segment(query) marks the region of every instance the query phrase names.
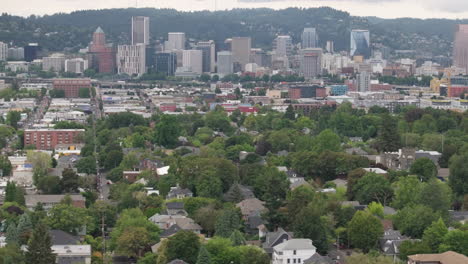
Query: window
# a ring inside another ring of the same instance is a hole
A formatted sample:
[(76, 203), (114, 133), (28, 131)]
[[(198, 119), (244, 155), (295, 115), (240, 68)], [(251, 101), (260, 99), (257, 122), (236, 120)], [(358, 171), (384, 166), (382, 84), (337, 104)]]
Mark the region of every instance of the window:
[(288, 260), (287, 258), (287, 262), (288, 264), (291, 263), (289, 258)]
[(301, 263), (301, 259), (299, 257), (298, 259), (298, 263)]
[(296, 255), (297, 253), (297, 251), (295, 250), (293, 250), (293, 255)]
[(293, 259), (293, 263), (296, 263), (296, 259)]

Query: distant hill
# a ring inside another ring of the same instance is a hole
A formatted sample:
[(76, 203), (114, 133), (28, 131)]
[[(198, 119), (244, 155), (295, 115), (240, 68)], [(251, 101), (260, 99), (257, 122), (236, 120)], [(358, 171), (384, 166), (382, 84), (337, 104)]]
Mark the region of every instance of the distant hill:
[(188, 38), (203, 39), (213, 39), (221, 46), (226, 38), (234, 36), (252, 36), (255, 47), (269, 48), (275, 36), (279, 34), (290, 34), (296, 42), (300, 42), (300, 35), (304, 27), (316, 27), (319, 33), (320, 45), (324, 47), (327, 40), (334, 40), (336, 50), (348, 50), (349, 44), (349, 33), (351, 29), (369, 29), (371, 33), (371, 40), (373, 44), (379, 46), (383, 45), (393, 50), (417, 49), (429, 55), (447, 55), (451, 54), (454, 26), (459, 23), (468, 23), (468, 20), (462, 20), (430, 19), (426, 20), (405, 18), (401, 19), (384, 19), (373, 17), (357, 17), (351, 16), (346, 12), (339, 11), (331, 8), (324, 7), (307, 9), (291, 8), (282, 10), (262, 9), (236, 9), (228, 11), (211, 12), (207, 11), (193, 12), (183, 12), (170, 9), (137, 8), (121, 9), (91, 10), (79, 11), (68, 14), (57, 14), (39, 17), (33, 16), (25, 18), (4, 14), (0, 15), (0, 41), (12, 42), (17, 45), (23, 45), (29, 42), (38, 42), (46, 49), (52, 51), (61, 51), (65, 48), (69, 48), (74, 51), (87, 46), (96, 27), (101, 26), (105, 31), (110, 42), (119, 43), (129, 43), (130, 17), (138, 15), (149, 16), (151, 20), (151, 31), (153, 39), (165, 39), (168, 32), (186, 32)]

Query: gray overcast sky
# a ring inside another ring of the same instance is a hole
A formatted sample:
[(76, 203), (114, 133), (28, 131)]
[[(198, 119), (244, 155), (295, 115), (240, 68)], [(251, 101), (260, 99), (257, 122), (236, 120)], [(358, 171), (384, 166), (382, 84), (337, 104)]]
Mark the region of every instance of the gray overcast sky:
[(277, 9), (289, 7), (311, 7), (328, 6), (348, 12), (353, 15), (364, 16), (375, 16), (387, 18), (404, 17), (431, 18), (468, 18), (468, 0), (0, 0), (2, 4), (1, 12), (6, 12), (12, 14), (26, 16), (33, 14), (39, 15), (52, 14), (58, 12), (70, 12), (75, 10), (135, 7), (137, 3), (139, 7), (172, 8), (185, 11), (196, 10), (214, 10), (216, 1), (218, 9), (267, 7)]

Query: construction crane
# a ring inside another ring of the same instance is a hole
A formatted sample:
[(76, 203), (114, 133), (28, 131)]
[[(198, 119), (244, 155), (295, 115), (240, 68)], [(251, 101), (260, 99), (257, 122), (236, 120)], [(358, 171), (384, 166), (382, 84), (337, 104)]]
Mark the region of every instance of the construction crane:
[(432, 79), (430, 84), (432, 91), (435, 93), (439, 93), (440, 95), (440, 88), (441, 86), (445, 86), (446, 88), (447, 96), (450, 96), (451, 94), (451, 87), (452, 89), (451, 78), (453, 73), (453, 69), (449, 68), (445, 68), (444, 71), (444, 75), (441, 79), (435, 78), (433, 80)]

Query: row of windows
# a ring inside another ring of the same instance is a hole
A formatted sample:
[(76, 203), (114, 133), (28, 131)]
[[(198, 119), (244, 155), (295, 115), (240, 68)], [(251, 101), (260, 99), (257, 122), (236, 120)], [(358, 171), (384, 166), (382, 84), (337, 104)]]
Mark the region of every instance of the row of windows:
[(299, 258), (296, 259), (296, 258), (292, 259), (287, 259), (287, 263), (290, 264), (290, 263), (294, 264), (295, 263), (300, 264), (301, 263), (301, 259)]

